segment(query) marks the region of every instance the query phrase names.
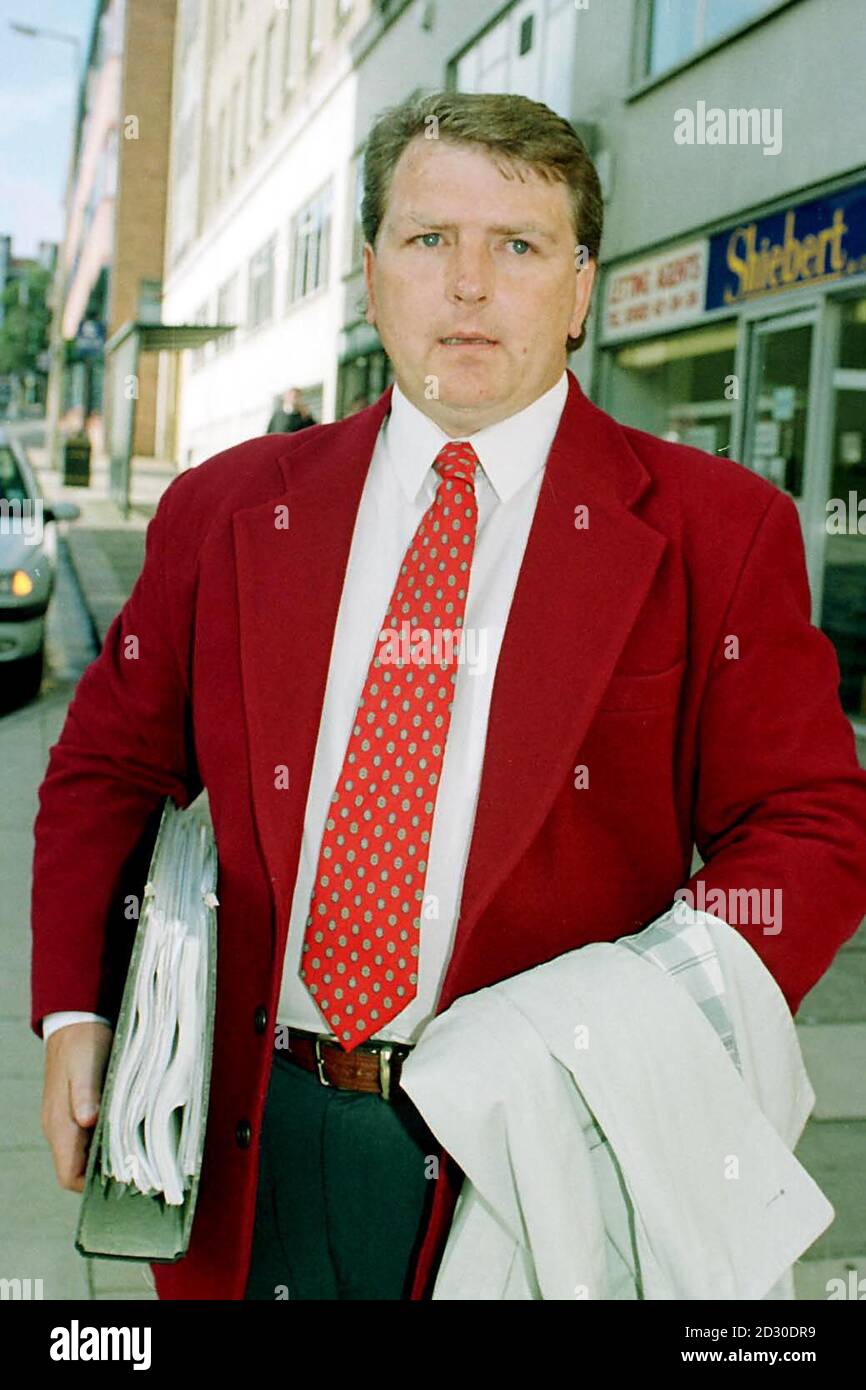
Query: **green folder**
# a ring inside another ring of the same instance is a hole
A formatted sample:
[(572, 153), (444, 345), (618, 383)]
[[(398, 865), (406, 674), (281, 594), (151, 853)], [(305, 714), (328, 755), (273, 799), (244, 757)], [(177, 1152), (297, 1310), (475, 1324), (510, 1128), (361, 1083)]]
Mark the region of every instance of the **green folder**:
[[(206, 790), (183, 811), (169, 799), (165, 801), (148, 874), (148, 885), (142, 905), (108, 1065), (96, 1127), (92, 1136), (74, 1244), (81, 1255), (162, 1263), (177, 1262), (188, 1248), (198, 1191), (206, 1125), (211, 1068), (216, 987), (217, 918), (216, 906), (217, 856)], [(134, 1020), (137, 979), (153, 904), (159, 901), (160, 888), (171, 871), (179, 877), (185, 863), (168, 863), (168, 856), (187, 855), (193, 837), (197, 837), (203, 864), (201, 905), (196, 909), (204, 914), (203, 944), (206, 951), (206, 990), (200, 1104), (201, 1122), (196, 1146), (194, 1171), (184, 1188), (182, 1204), (169, 1203), (162, 1192), (143, 1193), (131, 1182), (123, 1182), (103, 1173), (103, 1157), (109, 1149), (108, 1122), (119, 1064), (130, 1041)]]

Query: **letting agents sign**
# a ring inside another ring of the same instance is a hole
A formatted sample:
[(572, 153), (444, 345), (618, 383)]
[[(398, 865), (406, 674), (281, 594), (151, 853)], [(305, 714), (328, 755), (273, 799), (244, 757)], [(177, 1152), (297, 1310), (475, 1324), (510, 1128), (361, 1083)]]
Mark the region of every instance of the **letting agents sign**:
[(661, 254), (634, 261), (612, 271), (607, 278), (603, 316), (603, 337), (606, 342), (652, 333), (689, 323), (703, 314), (707, 271), (708, 241), (702, 238)]

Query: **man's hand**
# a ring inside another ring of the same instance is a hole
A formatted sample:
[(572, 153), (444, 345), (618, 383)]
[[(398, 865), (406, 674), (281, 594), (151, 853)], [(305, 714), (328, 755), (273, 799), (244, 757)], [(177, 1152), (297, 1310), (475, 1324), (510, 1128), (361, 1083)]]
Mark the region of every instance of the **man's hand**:
[(113, 1032), (105, 1023), (81, 1022), (63, 1026), (51, 1035), (45, 1044), (46, 1054), (41, 1122), (43, 1132), (51, 1147), (59, 1185), (68, 1190), (83, 1192), (91, 1130), (96, 1123)]

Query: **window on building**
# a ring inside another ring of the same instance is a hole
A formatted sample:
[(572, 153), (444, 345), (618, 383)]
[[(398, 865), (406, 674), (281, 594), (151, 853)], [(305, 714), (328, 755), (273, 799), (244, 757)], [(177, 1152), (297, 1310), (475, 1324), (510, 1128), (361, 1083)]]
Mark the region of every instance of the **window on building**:
[(273, 316), (274, 270), (276, 237), (272, 236), (255, 254), (250, 260), (249, 271), (247, 314), (247, 324), (250, 329), (255, 329), (270, 321)]
[(197, 33), (199, 18), (199, 6), (200, 0), (183, 0), (180, 19), (181, 32), (180, 49), (181, 61), (185, 58), (190, 46), (194, 41)]
[(326, 17), (325, 12), (328, 7), (328, 0), (317, 0), (314, 4), (312, 0), (308, 5), (307, 47), (307, 64), (311, 63), (319, 53), (323, 46)]
[(226, 110), (224, 106), (219, 113), (216, 148), (216, 166), (215, 191), (217, 199), (221, 198), (225, 185), (226, 157)]
[(296, 67), (294, 47), (295, 37), (295, 22), (297, 15), (297, 5), (289, 0), (284, 13), (282, 43), (282, 59), (283, 73), (282, 77), (284, 98), (284, 103), (288, 102), (296, 86)]
[(245, 99), (243, 147), (245, 160), (250, 154), (254, 144), (253, 114), (257, 75), (257, 56), (254, 52), (249, 58), (247, 66), (247, 77)]
[(450, 69), (450, 85), (463, 92), (488, 92), (511, 91), (545, 102), (562, 115), (570, 116), (576, 21), (576, 11), (572, 0), (521, 0), (471, 43), (456, 59)]
[[(214, 141), (212, 125), (206, 124), (204, 128), (202, 139), (202, 151), (203, 185), (201, 199), (202, 218), (206, 217), (212, 205), (214, 197), (213, 182), (213, 155)], [(179, 254), (179, 247), (174, 251), (175, 259)]]
[(648, 39), (644, 76), (651, 76), (682, 63), (696, 53), (777, 5), (780, 0), (646, 0), (649, 6)]
[[(219, 288), (217, 298), (217, 323), (222, 325), (227, 324), (236, 324), (238, 320), (238, 303), (239, 281), (238, 273), (233, 273)], [(232, 332), (219, 337), (215, 341), (216, 352), (220, 354), (230, 350), (234, 345), (236, 333)]]
[(235, 82), (232, 91), (230, 107), (229, 126), (228, 170), (229, 180), (234, 179), (239, 165), (238, 148), (239, 130), (240, 82)]
[[(191, 350), (191, 365), (193, 372), (198, 370), (204, 365), (207, 345), (203, 344)], [(193, 323), (203, 325), (208, 323), (208, 302), (204, 301), (198, 307), (193, 316)]]
[(735, 401), (726, 397), (726, 380), (733, 376), (737, 333), (736, 322), (727, 321), (702, 328), (642, 340), (613, 350), (605, 408), (624, 424), (728, 458)]
[(273, 117), (275, 96), (277, 88), (275, 65), (275, 60), (277, 51), (276, 38), (276, 20), (272, 19), (266, 31), (264, 46), (263, 59), (261, 105), (261, 127), (263, 134), (268, 130)]
[(349, 220), (350, 230), (347, 271), (352, 271), (362, 264), (363, 256), (364, 234), (361, 216), (363, 195), (364, 159), (362, 150), (351, 167), (350, 184), (351, 207)]
[(105, 60), (113, 56), (122, 56), (123, 52), (125, 20), (124, 6), (118, 3), (113, 3), (107, 8), (103, 17), (106, 26), (104, 40), (105, 44), (104, 55)]
[(121, 55), (123, 50), (122, 28), (123, 18), (121, 5), (115, 3), (104, 8), (98, 24), (96, 46), (91, 62), (92, 71), (98, 73), (109, 58)]
[(832, 429), (826, 506), (821, 627), (834, 644), (841, 669), (840, 698), (844, 709), (858, 720), (866, 720), (866, 369), (866, 296), (842, 304), (837, 365), (833, 371)]
[(332, 186), (329, 181), (292, 219), (289, 233), (290, 259), (288, 286), (288, 301), (291, 305), (326, 284), (328, 279), (331, 224), (331, 206)]
[[(195, 147), (195, 130), (198, 118), (198, 113), (190, 111), (182, 115), (176, 125), (172, 149), (174, 178), (178, 179), (190, 169), (193, 163)], [(116, 127), (114, 133), (116, 137)]]

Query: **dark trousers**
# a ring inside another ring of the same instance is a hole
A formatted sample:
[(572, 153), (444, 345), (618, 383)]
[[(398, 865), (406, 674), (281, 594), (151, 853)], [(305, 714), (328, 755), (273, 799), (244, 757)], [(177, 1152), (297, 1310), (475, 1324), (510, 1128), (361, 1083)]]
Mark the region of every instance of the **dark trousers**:
[(413, 1265), (423, 1234), (433, 1192), (437, 1143), (408, 1097), (398, 1087), (395, 1100), (322, 1086), (317, 1077), (275, 1050), (263, 1123), (252, 1257), (245, 1296), (248, 1300), (408, 1299)]

